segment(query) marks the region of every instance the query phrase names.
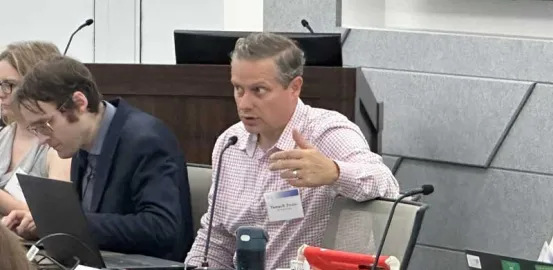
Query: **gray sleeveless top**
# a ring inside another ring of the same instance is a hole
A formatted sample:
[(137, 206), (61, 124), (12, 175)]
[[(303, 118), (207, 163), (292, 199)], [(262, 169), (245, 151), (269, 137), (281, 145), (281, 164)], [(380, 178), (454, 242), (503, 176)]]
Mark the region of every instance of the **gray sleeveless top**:
[(3, 189), (18, 167), (27, 174), (37, 176), (44, 177), (48, 177), (47, 154), (50, 147), (45, 144), (41, 146), (38, 142), (34, 144), (29, 151), (16, 167), (9, 172), (7, 172), (11, 162), (12, 149), (16, 128), (16, 123), (13, 123), (5, 127), (0, 131), (0, 188)]

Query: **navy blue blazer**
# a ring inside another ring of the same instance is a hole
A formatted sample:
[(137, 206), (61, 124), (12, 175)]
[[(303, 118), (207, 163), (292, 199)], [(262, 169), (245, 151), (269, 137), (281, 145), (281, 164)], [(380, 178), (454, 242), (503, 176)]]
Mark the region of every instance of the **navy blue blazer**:
[[(122, 99), (110, 101), (117, 109), (106, 135), (100, 155), (97, 160), (96, 168), (91, 205), (91, 212), (85, 212), (91, 233), (101, 250), (132, 254), (140, 254), (178, 261), (183, 261), (193, 241), (193, 232), (188, 177), (184, 155), (174, 134), (158, 119), (133, 107)], [(87, 164), (87, 151), (80, 150), (73, 157), (71, 169), (71, 179), (75, 184), (78, 194), (81, 195), (82, 180)]]

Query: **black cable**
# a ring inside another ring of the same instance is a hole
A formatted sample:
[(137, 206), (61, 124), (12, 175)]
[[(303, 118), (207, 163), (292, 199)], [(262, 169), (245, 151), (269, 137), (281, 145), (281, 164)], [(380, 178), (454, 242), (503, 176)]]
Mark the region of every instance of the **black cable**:
[[(85, 243), (80, 239), (70, 234), (64, 233), (55, 233), (47, 235), (46, 236), (38, 240), (30, 249), (34, 249), (32, 248), (38, 249), (37, 247), (45, 241), (51, 238), (56, 237), (64, 236), (74, 240), (79, 243), (86, 249), (94, 256), (96, 256), (96, 252), (95, 252)], [(61, 264), (49, 256), (45, 254), (40, 255), (45, 256), (58, 266), (61, 266)], [(75, 268), (80, 264), (81, 260), (78, 258), (74, 256), (74, 258), (77, 262), (77, 264), (71, 268), (69, 269), (73, 269)], [(32, 260), (34, 259), (34, 255), (33, 258), (29, 258)], [(68, 269), (64, 267), (63, 267), (63, 269)]]
[(73, 257), (75, 260), (76, 261), (73, 267), (72, 267), (68, 270), (75, 270), (80, 264), (80, 259), (77, 257)]

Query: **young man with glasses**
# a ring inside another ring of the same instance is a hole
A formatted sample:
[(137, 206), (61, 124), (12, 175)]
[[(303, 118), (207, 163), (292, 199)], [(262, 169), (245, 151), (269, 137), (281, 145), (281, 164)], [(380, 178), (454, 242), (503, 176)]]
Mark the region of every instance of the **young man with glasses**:
[[(188, 181), (184, 155), (173, 133), (159, 120), (133, 107), (120, 98), (109, 102), (103, 100), (90, 72), (82, 63), (67, 57), (57, 57), (39, 64), (25, 77), (15, 97), (20, 114), (28, 125), (28, 130), (37, 136), (41, 141), (56, 149), (61, 158), (73, 158), (71, 169), (71, 179), (80, 195), (81, 203), (88, 220), (90, 230), (100, 249), (124, 253), (134, 253), (181, 261), (189, 248), (193, 237)], [(20, 235), (27, 236), (34, 234), (32, 217), (28, 211), (12, 211), (2, 222)]]

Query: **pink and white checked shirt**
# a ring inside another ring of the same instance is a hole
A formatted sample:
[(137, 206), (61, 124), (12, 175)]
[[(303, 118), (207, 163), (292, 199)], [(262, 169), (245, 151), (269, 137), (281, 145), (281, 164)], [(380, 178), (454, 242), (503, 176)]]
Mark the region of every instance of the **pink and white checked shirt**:
[[(338, 112), (310, 107), (299, 100), (295, 112), (276, 144), (266, 152), (257, 146), (257, 136), (247, 132), (241, 122), (230, 127), (217, 140), (212, 155), (212, 167), (217, 167), (220, 152), (230, 137), (235, 135), (239, 138), (237, 144), (228, 148), (223, 157), (219, 187), (215, 209), (209, 254), (210, 267), (226, 267), (234, 265), (235, 242), (235, 233), (239, 226), (261, 226), (269, 236), (266, 252), (266, 269), (287, 268), (296, 256), (298, 248), (303, 244), (320, 246), (328, 222), (335, 197), (340, 195), (360, 201), (381, 197), (397, 197), (399, 192), (398, 183), (388, 168), (384, 165), (380, 156), (371, 152), (363, 135), (358, 127)], [(339, 179), (331, 186), (325, 186), (314, 188), (300, 188), (300, 195), (304, 212), (304, 218), (286, 221), (270, 222), (267, 213), (264, 193), (294, 188), (280, 177), (279, 172), (273, 172), (268, 169), (270, 155), (277, 151), (295, 149), (295, 143), (291, 134), (294, 127), (317, 149), (337, 163), (340, 169)], [(199, 265), (204, 251), (209, 216), (206, 212), (201, 221), (202, 227), (199, 231), (192, 248), (188, 254), (189, 264)], [(213, 185), (207, 199), (211, 208)], [(216, 260), (225, 265), (220, 265)]]

